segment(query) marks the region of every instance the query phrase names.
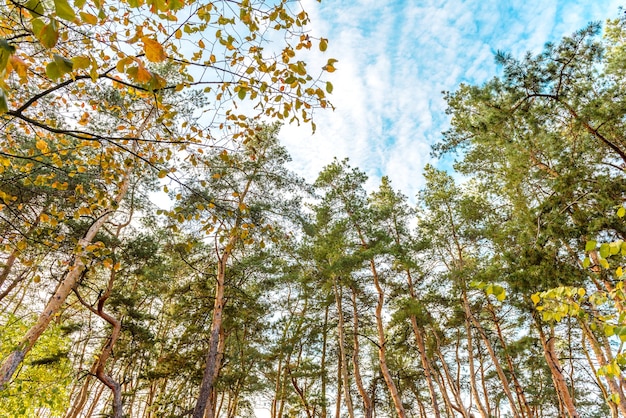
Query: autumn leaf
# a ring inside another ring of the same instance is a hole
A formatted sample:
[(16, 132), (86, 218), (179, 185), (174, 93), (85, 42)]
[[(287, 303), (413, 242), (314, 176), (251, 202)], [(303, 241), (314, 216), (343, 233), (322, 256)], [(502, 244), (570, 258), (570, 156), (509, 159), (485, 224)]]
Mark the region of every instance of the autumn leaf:
[(97, 24), (98, 20), (97, 16), (93, 15), (89, 13), (83, 12), (82, 11), (79, 13), (83, 22), (88, 24), (95, 25)]
[(163, 47), (158, 41), (147, 36), (142, 37), (142, 41), (144, 44), (144, 49), (146, 57), (149, 61), (154, 62), (161, 62), (165, 60), (167, 56)]
[(328, 40), (324, 38), (322, 38), (320, 39), (319, 48), (321, 52), (322, 50), (322, 52), (326, 51), (328, 44)]
[(58, 40), (59, 34), (57, 21), (51, 18), (49, 23), (44, 25), (41, 19), (35, 19), (32, 21), (33, 27), (33, 31), (38, 39), (44, 47), (49, 49), (54, 47)]
[(27, 74), (28, 64), (18, 57), (14, 55), (9, 58), (9, 64), (13, 70), (17, 73), (21, 81), (25, 81), (27, 78)]
[(86, 112), (85, 111), (78, 122), (79, 125), (83, 126), (87, 125), (89, 118), (89, 114)]

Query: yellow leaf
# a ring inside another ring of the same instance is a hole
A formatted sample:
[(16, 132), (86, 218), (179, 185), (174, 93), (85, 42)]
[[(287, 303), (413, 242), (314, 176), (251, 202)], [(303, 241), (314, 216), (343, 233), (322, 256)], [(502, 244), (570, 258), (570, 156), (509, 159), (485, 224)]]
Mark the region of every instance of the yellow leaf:
[(83, 126), (87, 125), (89, 118), (89, 114), (86, 112), (85, 111), (81, 117), (81, 118), (78, 122), (79, 125)]
[(79, 13), (83, 22), (93, 25), (97, 24), (98, 20), (97, 16), (93, 15), (89, 13), (83, 12), (82, 11)]
[(539, 295), (536, 293), (532, 295), (531, 294), (531, 299), (536, 306), (539, 303), (540, 299)]
[(21, 59), (15, 55), (11, 55), (9, 59), (9, 64), (12, 69), (17, 73), (21, 80), (26, 80), (27, 78), (27, 74), (28, 64)]
[(167, 56), (163, 47), (158, 41), (147, 36), (143, 36), (142, 40), (144, 44), (144, 49), (147, 59), (152, 62), (161, 62), (165, 60)]
[(39, 151), (43, 153), (46, 153), (48, 150), (48, 146), (46, 142), (44, 140), (40, 139), (36, 142), (36, 146)]

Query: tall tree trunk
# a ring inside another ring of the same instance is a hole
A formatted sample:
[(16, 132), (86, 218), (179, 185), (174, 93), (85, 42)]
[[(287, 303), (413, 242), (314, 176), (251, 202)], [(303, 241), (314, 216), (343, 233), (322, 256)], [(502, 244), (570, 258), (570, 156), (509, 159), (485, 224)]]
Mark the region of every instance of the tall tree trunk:
[[(418, 325), (416, 316), (411, 313), (410, 320), (418, 348), (421, 363), (424, 370), (424, 374), (429, 392), (434, 418), (440, 418), (439, 404), (438, 403), (432, 376), (432, 369), (427, 354), (424, 339), (424, 330)], [(411, 272), (407, 268), (406, 273), (410, 297), (417, 302), (417, 296), (414, 287)]]
[(345, 348), (345, 340), (344, 323), (342, 305), (342, 300), (341, 287), (338, 285), (336, 277), (333, 284), (334, 289), (335, 299), (338, 315), (338, 323), (337, 328), (338, 334), (341, 365), (341, 372), (343, 383), (345, 402), (350, 418), (354, 418), (354, 410), (350, 390), (349, 378), (347, 364)]
[(353, 351), (352, 360), (354, 377), (356, 385), (363, 402), (364, 414), (364, 418), (372, 418), (372, 401), (364, 387), (360, 373), (359, 356), (359, 342), (358, 338), (359, 322), (359, 316), (357, 308), (356, 288), (351, 287), (352, 292), (351, 297), (353, 309)]
[(386, 360), (386, 340), (384, 328), (382, 320), (382, 311), (384, 303), (384, 294), (375, 265), (374, 260), (370, 258), (370, 266), (374, 280), (374, 284), (378, 294), (375, 316), (378, 336), (378, 352), (379, 362), (383, 376), (391, 396), (398, 417), (402, 418), (406, 418), (406, 413), (397, 389), (387, 365)]
[(514, 417), (519, 417), (520, 415), (514, 398), (512, 394), (508, 380), (504, 371), (490, 341), (489, 340), (484, 329), (480, 323), (475, 317), (472, 312), (466, 292), (464, 290), (463, 295), (463, 303), (466, 314), (480, 336), (490, 356), (502, 385), (502, 388), (506, 396), (509, 401), (510, 407)]
[[(609, 362), (603, 352), (600, 344), (594, 335), (588, 324), (583, 320), (579, 318), (579, 322), (583, 331), (583, 335), (589, 342), (596, 357), (597, 362), (601, 366), (606, 366)], [(622, 416), (626, 417), (626, 398), (620, 386), (617, 382), (614, 377), (605, 376), (607, 382), (612, 393), (619, 395), (619, 402), (616, 402), (618, 408), (622, 415)]]
[[(435, 336), (437, 355), (439, 357), (446, 380), (447, 380), (456, 403), (456, 405), (452, 404), (451, 400), (447, 400), (450, 407), (458, 412), (465, 418), (469, 418), (469, 415), (464, 407), (459, 388), (458, 384), (456, 384), (452, 376), (443, 354), (441, 351), (441, 342), (436, 330), (434, 330), (433, 335)], [(442, 382), (443, 387), (442, 389), (442, 393), (444, 397), (449, 399), (447, 395), (447, 391), (445, 389), (445, 381)]]
[[(210, 337), (209, 342), (209, 349), (206, 358), (206, 364), (197, 401), (193, 413), (193, 418), (203, 418), (206, 410), (209, 399), (213, 392), (215, 375), (218, 362), (218, 349), (223, 319), (223, 313), (225, 302), (225, 280), (226, 268), (230, 253), (229, 251), (224, 251), (217, 264), (217, 273), (214, 305), (212, 315), (212, 320)], [(232, 248), (236, 240), (236, 236), (231, 236), (227, 248)]]
[(525, 396), (524, 390), (517, 377), (513, 360), (509, 354), (506, 342), (503, 335), (499, 320), (494, 309), (493, 305), (489, 304), (489, 311), (492, 317), (497, 333), (499, 342), (502, 347), (503, 353), (506, 360), (516, 393), (521, 412), (522, 415), (530, 418), (532, 415), (530, 408)]
[(326, 370), (327, 341), (327, 328), (328, 320), (329, 308), (328, 304), (325, 308), (324, 320), (323, 331), (322, 329), (323, 335), (321, 362), (320, 370), (321, 376), (321, 413), (320, 418), (327, 418), (327, 408), (326, 387), (327, 383)]
[(465, 324), (466, 328), (467, 340), (468, 362), (470, 383), (470, 391), (478, 409), (480, 413), (483, 418), (488, 418), (488, 415), (483, 405), (479, 396), (478, 391), (476, 379), (476, 375), (474, 363), (474, 353), (472, 331), (470, 320), (466, 314)]
[(122, 406), (121, 387), (119, 383), (105, 372), (106, 363), (112, 353), (113, 348), (121, 332), (121, 322), (112, 316), (103, 311), (104, 304), (111, 294), (112, 288), (116, 275), (116, 271), (112, 269), (107, 289), (98, 301), (97, 309), (94, 308), (81, 298), (77, 290), (75, 292), (80, 302), (91, 311), (102, 318), (110, 324), (113, 328), (110, 335), (100, 353), (94, 365), (96, 377), (112, 391), (113, 397), (113, 418), (122, 418), (123, 414)]
[(570, 418), (581, 418), (575, 406), (567, 385), (565, 378), (563, 375), (560, 363), (554, 346), (555, 340), (554, 336), (550, 335), (547, 339), (541, 323), (537, 317), (533, 314), (544, 353), (554, 384), (560, 402), (562, 402), (565, 409)]

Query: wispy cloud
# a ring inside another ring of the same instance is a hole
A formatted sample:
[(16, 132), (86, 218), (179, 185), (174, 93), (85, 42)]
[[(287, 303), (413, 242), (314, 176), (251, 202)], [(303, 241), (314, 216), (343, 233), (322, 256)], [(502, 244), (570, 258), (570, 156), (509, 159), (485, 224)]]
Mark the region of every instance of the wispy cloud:
[(338, 58), (337, 71), (329, 76), (335, 88), (331, 99), (336, 108), (334, 112), (320, 112), (316, 114), (317, 133), (311, 137), (309, 127), (285, 126), (280, 135), (294, 158), (292, 168), (312, 182), (320, 170), (336, 156), (340, 158), (349, 157), (352, 164), (367, 172), (370, 177), (369, 187), (375, 188), (382, 175), (389, 175), (394, 186), (412, 198), (423, 185), (422, 172), (424, 164), (431, 162), (430, 147), (446, 128), (447, 118), (441, 92), (445, 90), (453, 91), (459, 83), (482, 83), (498, 73), (492, 54), (497, 50), (507, 50), (518, 56), (529, 50), (538, 52), (547, 41), (555, 41), (581, 28), (590, 21), (603, 20), (617, 16), (619, 1), (592, 2), (581, 0), (547, 2), (542, 0), (513, 1), (491, 0), (405, 1), (357, 0), (324, 0), (319, 4), (313, 0), (304, 0), (303, 5), (311, 16), (313, 35), (330, 38), (329, 48), (324, 56), (313, 54), (312, 68), (323, 66), (328, 57)]

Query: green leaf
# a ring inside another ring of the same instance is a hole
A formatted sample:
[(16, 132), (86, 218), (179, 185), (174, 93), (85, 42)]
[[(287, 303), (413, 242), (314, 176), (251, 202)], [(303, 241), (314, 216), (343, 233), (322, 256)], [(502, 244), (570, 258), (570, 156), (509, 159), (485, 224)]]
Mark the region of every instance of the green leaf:
[(622, 242), (620, 241), (616, 241), (618, 242), (613, 242), (609, 244), (610, 249), (610, 253), (611, 255), (615, 255), (620, 252)]
[(43, 2), (40, 0), (29, 0), (26, 4), (26, 8), (30, 11), (33, 16), (43, 16), (44, 12)]
[(10, 56), (14, 53), (16, 49), (13, 45), (9, 44), (6, 39), (0, 38), (0, 72), (2, 72), (7, 66)]
[(240, 88), (238, 92), (238, 96), (240, 100), (244, 100), (246, 96), (247, 92), (248, 91), (244, 88)]
[(332, 93), (333, 89), (333, 87), (332, 83), (328, 82), (326, 82), (326, 91), (330, 94)]
[(56, 64), (61, 74), (65, 74), (71, 72), (73, 68), (73, 62), (70, 60), (58, 54), (54, 54), (53, 57)]
[(610, 247), (608, 243), (602, 243), (600, 247), (600, 256), (604, 258), (608, 257), (610, 254)]
[(77, 18), (73, 9), (69, 4), (67, 0), (54, 0), (55, 8), (57, 16), (63, 19), (70, 21), (73, 21)]
[(588, 268), (590, 265), (590, 259), (589, 257), (585, 257), (585, 258), (582, 263), (583, 268)]
[(4, 114), (4, 113), (8, 112), (8, 106), (7, 99), (5, 93), (3, 89), (0, 89), (0, 114)]
[(322, 52), (326, 51), (328, 44), (328, 40), (324, 38), (322, 38), (320, 39), (319, 48), (321, 52), (322, 50)]
[(599, 260), (600, 264), (603, 268), (608, 269), (610, 267), (608, 261), (605, 259), (603, 258)]
[(586, 242), (585, 251), (587, 252), (591, 251), (595, 249), (597, 245), (597, 243), (595, 240), (591, 240)]
[(62, 75), (55, 61), (51, 61), (46, 67), (46, 74), (49, 78), (54, 80), (59, 79)]

